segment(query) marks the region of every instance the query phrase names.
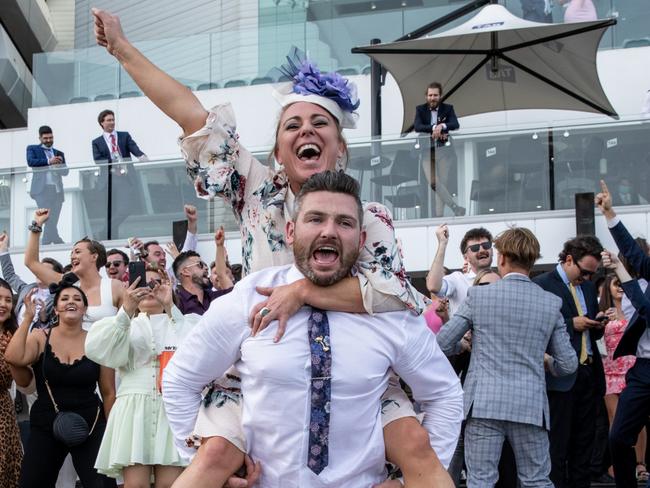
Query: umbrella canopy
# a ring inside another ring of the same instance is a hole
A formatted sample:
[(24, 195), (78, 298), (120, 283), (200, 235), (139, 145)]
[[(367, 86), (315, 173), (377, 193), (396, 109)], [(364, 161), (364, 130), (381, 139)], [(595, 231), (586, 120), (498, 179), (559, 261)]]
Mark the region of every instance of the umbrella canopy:
[(496, 111), (520, 109), (555, 109), (584, 111), (617, 116), (599, 81), (596, 63), (597, 47), (606, 29), (617, 22), (613, 19), (563, 24), (548, 24), (532, 22), (513, 16), (504, 6), (493, 4), (482, 8), (473, 18), (458, 26), (439, 34), (416, 39), (355, 48), (352, 52), (365, 53), (385, 67), (396, 80), (402, 95), (404, 106), (403, 132), (408, 132), (413, 123), (416, 105), (423, 103), (426, 86), (433, 81), (439, 81), (444, 88), (443, 101), (453, 104), (457, 115), (462, 116)]

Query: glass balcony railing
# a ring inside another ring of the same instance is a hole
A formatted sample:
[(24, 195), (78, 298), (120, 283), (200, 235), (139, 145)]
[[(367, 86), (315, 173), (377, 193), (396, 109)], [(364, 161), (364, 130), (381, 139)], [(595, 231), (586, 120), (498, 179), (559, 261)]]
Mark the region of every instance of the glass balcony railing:
[[(257, 28), (230, 30), (176, 38), (143, 40), (135, 43), (140, 50), (165, 71), (194, 90), (240, 86), (272, 82), (267, 75), (272, 68), (279, 64), (292, 45), (310, 53), (323, 70), (338, 70), (347, 75), (370, 73), (368, 56), (349, 52), (352, 47), (369, 44), (370, 39), (379, 37), (385, 42), (394, 40), (462, 6), (464, 2), (442, 2), (430, 0), (415, 2), (341, 2), (337, 1), (299, 2), (292, 0), (259, 0), (257, 12)], [(33, 71), (34, 76), (33, 107), (142, 96), (131, 79), (101, 47), (92, 47), (72, 51), (44, 53), (34, 56)], [(650, 45), (650, 3), (646, 0), (592, 0), (599, 18), (617, 17), (618, 24), (608, 30), (601, 43), (601, 49), (626, 48)], [(501, 0), (503, 4), (516, 15), (523, 15), (521, 0)], [(557, 1), (551, 14), (555, 23), (564, 21), (564, 9)], [(474, 12), (443, 28), (448, 28), (468, 19)], [(92, 21), (85, 35), (92, 39)], [(166, 31), (161, 23), (161, 32)]]
[[(473, 216), (508, 214), (511, 220), (520, 212), (543, 212), (574, 208), (574, 193), (597, 192), (600, 178), (607, 180), (616, 205), (642, 205), (650, 203), (650, 119), (626, 119), (613, 123), (579, 123), (558, 127), (528, 127), (515, 130), (455, 131), (450, 144), (431, 150), (430, 137), (390, 137), (349, 141), (348, 173), (360, 180), (363, 199), (382, 202), (391, 209), (397, 221), (439, 217), (447, 219), (455, 214)], [(239, 228), (229, 207), (220, 199), (209, 201), (197, 198), (180, 159), (142, 162), (126, 162), (109, 166), (92, 164), (70, 167), (63, 177), (64, 201), (58, 223), (59, 233), (65, 242), (73, 242), (86, 235), (123, 244), (131, 236), (146, 238), (171, 235), (171, 222), (183, 219), (183, 204), (194, 204), (199, 210), (199, 233), (211, 233), (221, 224), (230, 232)], [(10, 231), (13, 246), (24, 246), (27, 227), (37, 206), (32, 197), (44, 178), (40, 171), (22, 168), (0, 171), (0, 228)], [(253, 151), (260, 161), (265, 161), (269, 148), (260, 148)]]

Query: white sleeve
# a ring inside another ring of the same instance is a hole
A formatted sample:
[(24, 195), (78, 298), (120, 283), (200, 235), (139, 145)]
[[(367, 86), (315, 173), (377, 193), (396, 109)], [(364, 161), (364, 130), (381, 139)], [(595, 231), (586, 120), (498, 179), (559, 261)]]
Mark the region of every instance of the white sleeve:
[(453, 295), (455, 289), (453, 282), (449, 277), (451, 275), (447, 275), (442, 277), (442, 284), (440, 289), (436, 295), (439, 297), (448, 297)]
[(243, 300), (241, 287), (236, 287), (232, 292), (213, 301), (206, 312), (184, 340), (165, 369), (162, 382), (163, 399), (170, 427), (174, 436), (174, 442), (183, 457), (191, 458), (196, 451), (187, 447), (185, 441), (190, 436), (195, 425), (201, 400), (201, 393), (205, 386), (222, 376), (239, 358), (241, 344), (250, 334), (244, 307), (248, 300)]
[(181, 252), (192, 251), (196, 251), (198, 240), (197, 235), (192, 233), (188, 230), (186, 234), (185, 240)]
[(422, 317), (415, 317), (408, 315), (406, 319), (405, 327), (406, 339), (393, 367), (394, 371), (410, 386), (415, 400), (419, 403), (424, 416), (423, 425), (429, 434), (431, 445), (443, 465), (447, 468), (452, 458), (459, 437), (461, 424), (463, 417), (463, 393), (458, 377), (436, 342), (435, 335), (431, 333)]

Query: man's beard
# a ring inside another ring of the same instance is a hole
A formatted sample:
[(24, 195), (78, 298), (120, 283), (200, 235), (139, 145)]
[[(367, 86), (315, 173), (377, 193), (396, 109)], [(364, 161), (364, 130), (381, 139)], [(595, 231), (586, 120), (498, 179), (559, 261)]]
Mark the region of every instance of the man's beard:
[(338, 259), (339, 260), (338, 267), (334, 273), (329, 273), (325, 276), (320, 275), (310, 267), (310, 259), (317, 248), (326, 245), (333, 245), (331, 241), (324, 241), (316, 240), (309, 246), (304, 246), (297, 237), (293, 244), (293, 250), (295, 263), (297, 267), (310, 281), (319, 286), (330, 286), (340, 281), (344, 278), (350, 275), (351, 268), (356, 263), (359, 253), (358, 248), (351, 251), (346, 251), (339, 246), (334, 244), (340, 252)]
[(193, 276), (192, 277), (192, 282), (198, 286), (203, 288), (207, 287), (211, 285), (211, 283), (208, 277), (195, 275)]

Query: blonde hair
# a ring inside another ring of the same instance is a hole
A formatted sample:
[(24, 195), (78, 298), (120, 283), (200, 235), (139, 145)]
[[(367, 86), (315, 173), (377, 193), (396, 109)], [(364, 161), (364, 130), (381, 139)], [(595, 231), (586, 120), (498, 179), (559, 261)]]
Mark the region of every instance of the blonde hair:
[(504, 256), (509, 260), (511, 264), (528, 270), (532, 269), (535, 262), (540, 256), (540, 247), (539, 242), (531, 230), (526, 228), (512, 227), (499, 234), (493, 242), (499, 254)]
[(485, 276), (492, 274), (497, 274), (498, 276), (498, 273), (490, 268), (486, 268), (479, 271), (476, 276), (472, 284), (472, 286), (477, 286)]

